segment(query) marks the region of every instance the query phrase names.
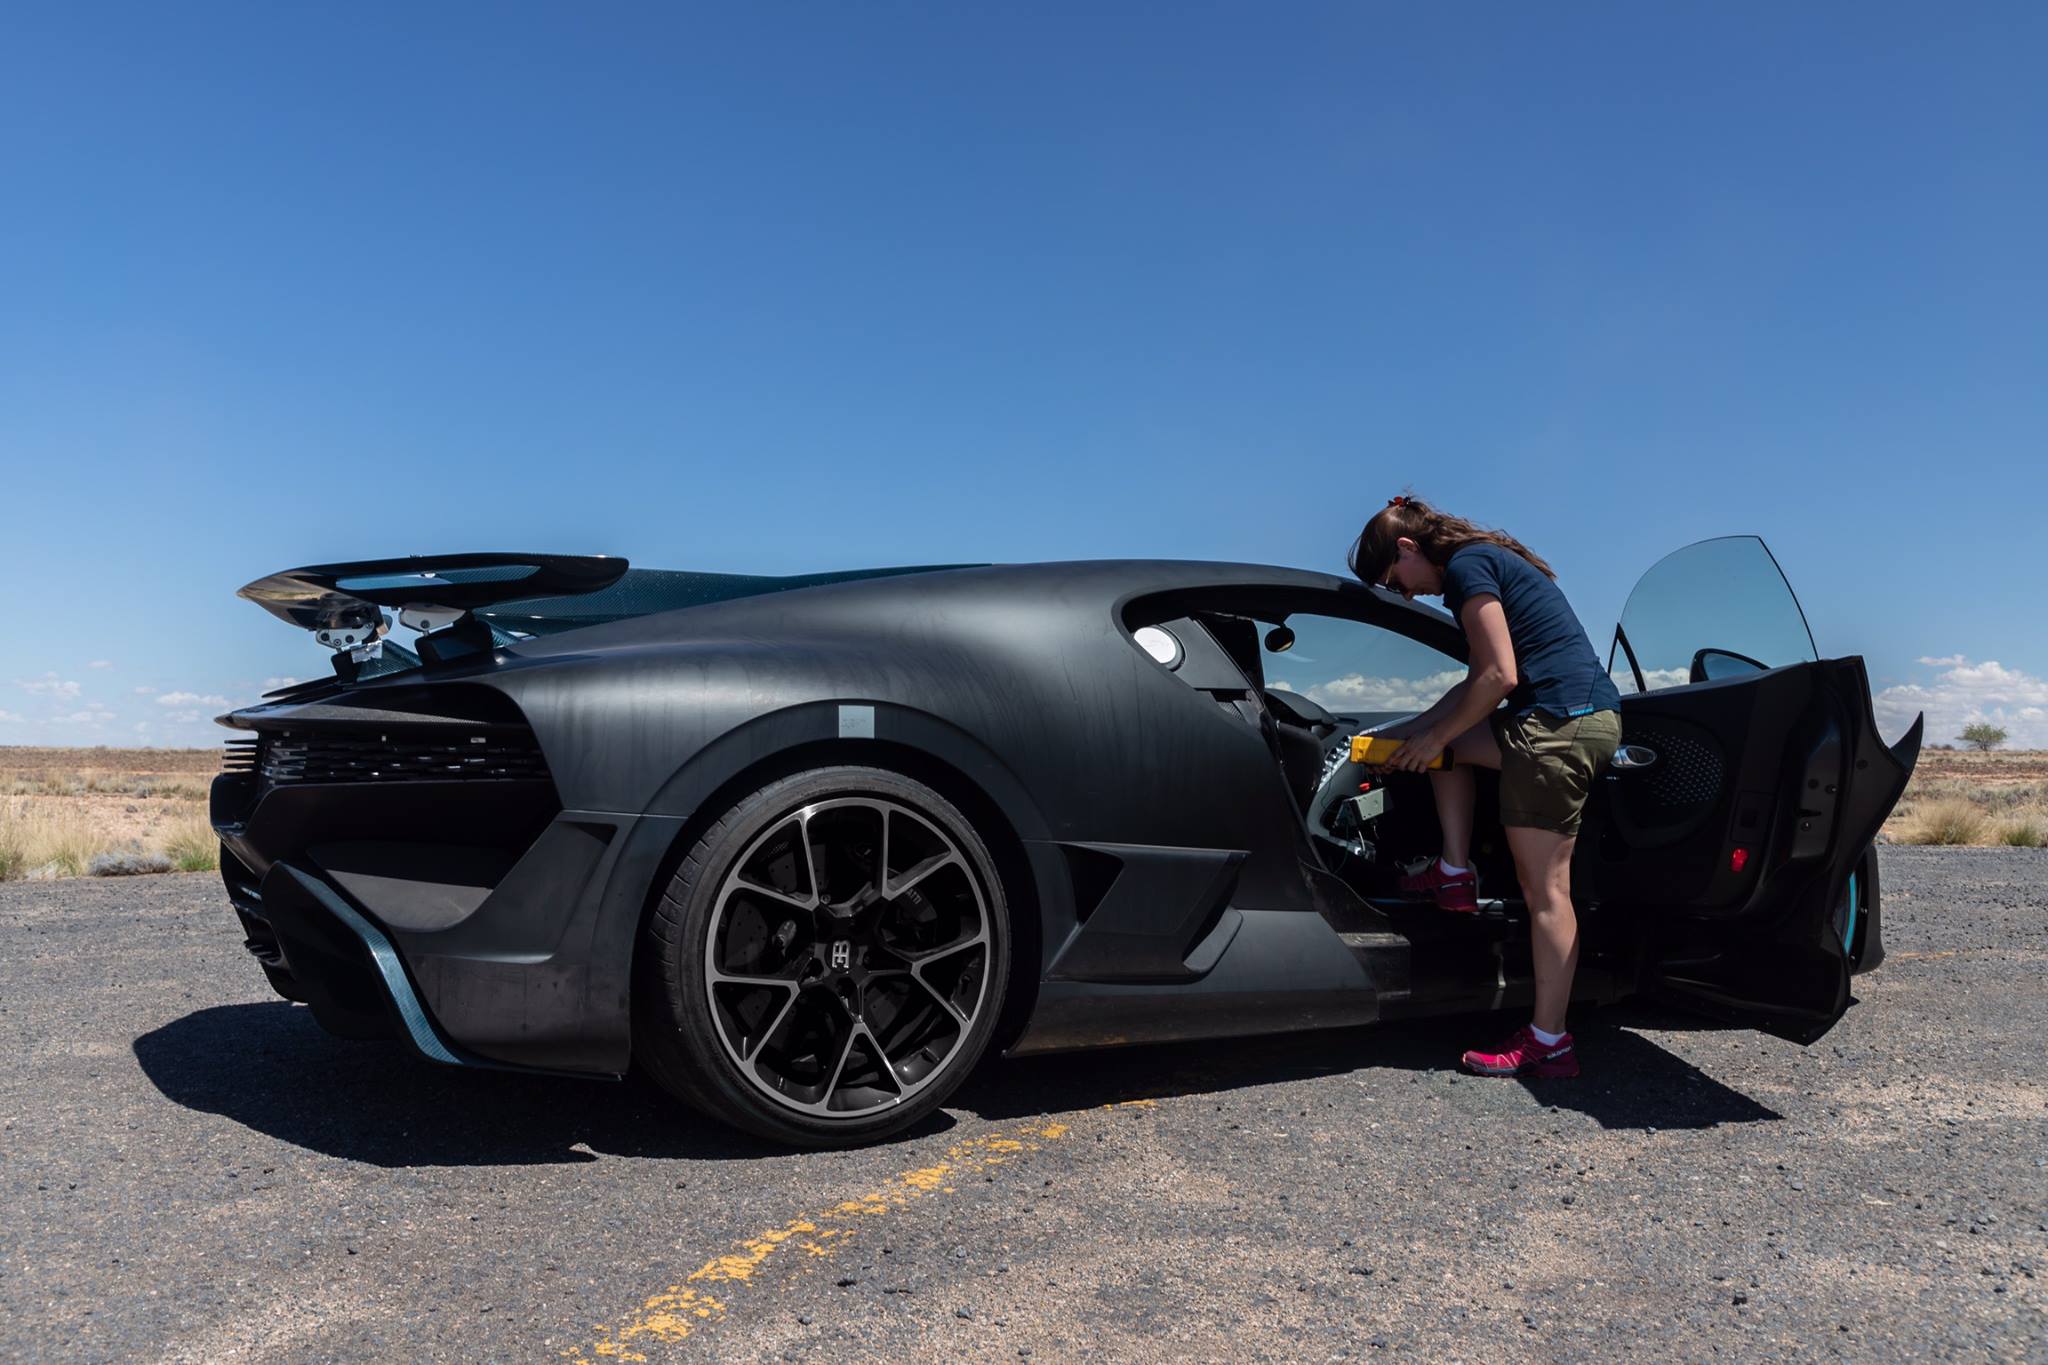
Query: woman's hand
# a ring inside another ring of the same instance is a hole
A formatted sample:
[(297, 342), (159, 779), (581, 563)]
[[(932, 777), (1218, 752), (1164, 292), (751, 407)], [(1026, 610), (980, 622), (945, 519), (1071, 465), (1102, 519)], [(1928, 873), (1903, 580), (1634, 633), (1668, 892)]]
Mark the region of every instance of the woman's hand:
[(1444, 752), (1447, 742), (1432, 731), (1426, 731), (1406, 739), (1385, 766), (1389, 771), (1421, 773)]

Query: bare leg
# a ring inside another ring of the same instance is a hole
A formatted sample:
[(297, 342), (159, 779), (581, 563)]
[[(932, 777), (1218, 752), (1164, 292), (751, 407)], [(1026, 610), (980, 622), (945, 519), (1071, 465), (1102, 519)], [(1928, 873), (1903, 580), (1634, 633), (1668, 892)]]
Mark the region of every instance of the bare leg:
[(1488, 724), (1482, 721), (1454, 740), (1449, 748), (1454, 757), (1454, 767), (1430, 772), (1432, 792), (1442, 834), (1442, 858), (1446, 864), (1469, 868), (1477, 782), (1471, 768), (1478, 766), (1499, 769), (1500, 752)]
[(1534, 1025), (1547, 1033), (1563, 1033), (1579, 951), (1578, 929), (1571, 894), (1570, 866), (1577, 837), (1539, 829), (1511, 826), (1505, 829), (1530, 914), (1535, 985)]

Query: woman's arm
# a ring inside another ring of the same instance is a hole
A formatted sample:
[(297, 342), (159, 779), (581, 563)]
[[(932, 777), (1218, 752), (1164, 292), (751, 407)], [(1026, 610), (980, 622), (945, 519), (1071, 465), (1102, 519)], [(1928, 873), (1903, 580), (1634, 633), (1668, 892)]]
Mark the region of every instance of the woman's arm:
[(1415, 716), (1373, 731), (1376, 736), (1392, 739), (1404, 739), (1424, 733), (1459, 704), (1468, 688), (1469, 679), (1463, 679), (1454, 685), (1425, 711)]
[(1511, 636), (1498, 598), (1488, 593), (1471, 597), (1462, 607), (1459, 616), (1470, 646), (1469, 675), (1425, 715), (1431, 723), (1412, 734), (1387, 766), (1396, 771), (1424, 771), (1451, 741), (1488, 716), (1517, 685), (1518, 677)]

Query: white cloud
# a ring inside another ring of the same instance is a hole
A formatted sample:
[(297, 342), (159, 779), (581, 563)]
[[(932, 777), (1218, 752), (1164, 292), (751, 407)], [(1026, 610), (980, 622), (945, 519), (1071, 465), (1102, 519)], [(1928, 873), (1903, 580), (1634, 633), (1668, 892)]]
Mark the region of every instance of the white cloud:
[(165, 706), (193, 706), (228, 707), (232, 705), (228, 698), (215, 694), (198, 694), (186, 691), (175, 691), (158, 695), (155, 699), (157, 704)]
[(262, 686), (262, 691), (268, 692), (295, 685), (303, 680), (295, 677), (271, 677), (264, 680)]
[(1466, 670), (1460, 668), (1412, 679), (1371, 677), (1355, 673), (1304, 688), (1276, 685), (1301, 694), (1331, 710), (1340, 712), (1415, 711), (1425, 709), (1466, 676)]
[(190, 724), (199, 722), (202, 717), (198, 710), (173, 712), (168, 719), (174, 723)]
[(131, 728), (134, 733), (138, 735), (146, 735), (151, 731), (152, 727), (149, 721), (141, 721), (135, 723)]
[(1972, 664), (1962, 654), (1938, 658), (1922, 658), (1921, 663), (1943, 669), (1930, 684), (1907, 683), (1884, 688), (1872, 699), (1882, 734), (1889, 739), (1903, 732), (1917, 712), (1927, 714), (1925, 737), (1928, 743), (1955, 743), (1963, 727), (1983, 721), (2008, 731), (2007, 748), (2048, 748), (2048, 681), (1989, 660)]
[[(1645, 690), (1651, 691), (1690, 684), (1690, 668), (1674, 668), (1648, 670), (1644, 676)], [(1637, 691), (1633, 673), (1625, 669), (1614, 672), (1611, 676), (1619, 692), (1625, 696)]]
[(18, 723), (22, 722), (24, 718), (19, 714), (3, 710), (0, 710), (0, 723)]
[(78, 724), (96, 727), (114, 719), (114, 713), (101, 707), (94, 706), (79, 711), (45, 720), (44, 724)]
[(87, 666), (90, 669), (109, 669), (114, 666), (111, 660), (100, 659), (89, 662)]
[(41, 680), (18, 680), (18, 685), (30, 693), (70, 700), (79, 696), (81, 685), (75, 681), (63, 680), (53, 671), (45, 674)]
[(133, 693), (137, 695), (153, 695), (159, 690), (155, 687), (143, 685), (139, 685), (132, 689)]

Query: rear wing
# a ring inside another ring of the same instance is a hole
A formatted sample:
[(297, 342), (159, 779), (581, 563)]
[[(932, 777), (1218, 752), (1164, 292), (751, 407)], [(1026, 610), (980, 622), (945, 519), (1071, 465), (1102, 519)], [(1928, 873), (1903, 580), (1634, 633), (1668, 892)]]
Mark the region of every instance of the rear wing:
[(375, 644), (391, 627), (384, 608), (398, 610), (401, 623), (424, 633), (455, 624), (471, 612), (501, 602), (580, 595), (608, 588), (626, 573), (629, 561), (616, 557), (505, 553), (475, 553), (405, 557), (303, 567), (272, 574), (245, 585), (237, 592), (289, 624), (313, 632), (320, 643), (336, 650), (362, 650)]
[[(336, 651), (335, 672), (348, 682), (420, 663), (443, 664), (522, 639), (719, 601), (863, 579), (977, 567), (981, 565), (918, 565), (781, 576), (744, 575), (631, 568), (623, 557), (477, 553), (410, 557), (313, 566), (274, 573), (242, 587), (237, 593)], [(385, 609), (396, 609), (399, 623), (421, 633), (418, 656), (382, 640), (393, 624)]]

